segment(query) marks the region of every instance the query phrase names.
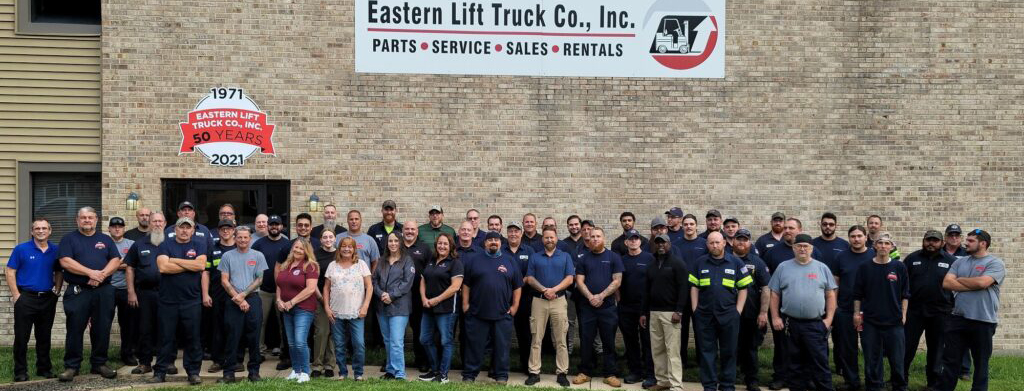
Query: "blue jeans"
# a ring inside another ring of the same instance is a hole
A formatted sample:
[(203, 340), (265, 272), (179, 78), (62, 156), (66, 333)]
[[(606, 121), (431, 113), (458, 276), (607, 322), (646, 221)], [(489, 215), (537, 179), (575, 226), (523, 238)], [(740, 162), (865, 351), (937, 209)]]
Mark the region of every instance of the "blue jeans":
[(331, 326), (332, 330), (332, 336), (335, 348), (335, 354), (340, 376), (347, 376), (346, 355), (346, 342), (351, 342), (352, 366), (353, 372), (356, 377), (363, 375), (365, 356), (364, 329), (364, 319), (360, 318), (350, 319), (336, 319)]
[[(428, 310), (422, 314), (421, 327), (421, 332), (418, 337), (420, 342), (426, 350), (430, 365), (432, 371), (445, 377), (447, 377), (449, 371), (454, 348), (453, 336), (456, 317), (455, 313), (434, 314)], [(441, 357), (438, 356), (438, 349), (434, 342), (435, 331), (440, 334), (441, 346)]]
[(405, 332), (408, 322), (409, 316), (387, 316), (379, 315), (378, 318), (382, 336), (385, 344), (388, 359), (386, 372), (399, 379), (405, 379), (404, 340)]
[(289, 347), (293, 370), (297, 373), (311, 373), (310, 364), (310, 350), (307, 342), (309, 333), (310, 327), (314, 319), (314, 312), (295, 307), (283, 314), (284, 324), (288, 340), (291, 342)]

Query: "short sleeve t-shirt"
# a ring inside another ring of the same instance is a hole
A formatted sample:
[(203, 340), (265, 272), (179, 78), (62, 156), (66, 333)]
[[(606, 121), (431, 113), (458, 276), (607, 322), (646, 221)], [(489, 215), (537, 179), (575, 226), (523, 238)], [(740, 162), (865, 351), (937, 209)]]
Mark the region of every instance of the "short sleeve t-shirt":
[[(294, 262), (288, 269), (282, 270), (278, 273), (276, 281), (278, 289), (280, 289), (280, 296), (282, 301), (290, 301), (306, 288), (307, 280), (317, 280), (319, 276), (318, 267), (314, 267), (304, 262), (300, 264)], [(307, 311), (315, 312), (317, 304), (317, 299), (314, 293), (294, 306)]]
[(650, 252), (642, 251), (635, 256), (628, 253), (621, 256), (621, 260), (623, 267), (622, 285), (620, 289), (620, 296), (621, 300), (620, 305), (635, 310), (639, 309), (642, 304), (643, 296), (646, 291), (646, 276), (648, 266), (654, 263), (654, 256)]
[[(180, 304), (193, 302), (197, 304), (200, 302), (201, 278), (202, 272), (182, 271), (184, 272), (172, 274), (162, 273), (159, 294), (161, 303)], [(165, 239), (158, 249), (158, 256), (167, 256), (171, 258), (194, 260), (201, 256), (207, 255), (207, 241), (193, 236), (187, 243), (180, 243), (173, 239)]]
[(352, 266), (344, 267), (337, 262), (331, 262), (328, 266), (325, 274), (327, 280), (330, 284), (330, 308), (336, 318), (341, 319), (354, 319), (359, 317), (359, 313), (366, 294), (366, 287), (364, 278), (372, 275), (365, 262), (356, 261)]
[(54, 272), (60, 269), (60, 264), (57, 258), (58, 250), (57, 246), (52, 243), (48, 242), (46, 252), (41, 251), (34, 241), (30, 240), (15, 247), (11, 254), (7, 263), (7, 268), (16, 269), (16, 283), (19, 288), (31, 290), (37, 292), (44, 292), (51, 291), (54, 285)]
[(781, 311), (784, 315), (801, 319), (821, 318), (825, 313), (825, 292), (837, 288), (833, 275), (829, 269), (824, 263), (814, 260), (804, 265), (799, 264), (794, 260), (789, 260), (779, 265), (769, 282), (769, 287), (771, 291), (782, 294)]
[[(120, 256), (117, 246), (110, 237), (97, 231), (88, 236), (83, 234), (77, 230), (64, 235), (58, 247), (58, 260), (67, 256), (88, 269), (99, 270), (104, 269), (109, 261)], [(89, 277), (65, 270), (64, 277), (69, 284), (82, 285), (88, 285)], [(110, 283), (110, 276), (102, 282)]]
[[(440, 295), (451, 286), (454, 278), (464, 276), (464, 270), (462, 262), (458, 259), (447, 258), (439, 262), (430, 262), (424, 268), (422, 272), (422, 277), (425, 284), (425, 294), (428, 299), (436, 297)], [(459, 298), (459, 294), (457, 291), (456, 294), (430, 308), (431, 312), (437, 314), (454, 313), (456, 309)]]
[(837, 255), (842, 252), (849, 250), (850, 246), (848, 242), (844, 239), (836, 237), (832, 240), (826, 240), (820, 236), (813, 239), (812, 244), (820, 253), (822, 258), (818, 260), (823, 262), (833, 270), (833, 274), (835, 274), (835, 260)]
[(153, 289), (159, 286), (160, 278), (160, 273), (156, 263), (156, 259), (159, 250), (159, 246), (153, 245), (149, 236), (143, 236), (140, 240), (136, 241), (130, 249), (124, 261), (128, 266), (134, 268), (134, 281), (138, 289)]
[[(598, 294), (605, 290), (612, 282), (613, 278), (613, 274), (622, 273), (624, 269), (620, 256), (612, 251), (606, 250), (598, 254), (591, 251), (584, 252), (575, 274), (584, 276), (584, 283), (589, 291), (593, 294)], [(615, 305), (614, 300), (607, 298), (602, 304), (600, 308), (607, 308)]]
[[(117, 289), (127, 289), (127, 282), (125, 272), (126, 271), (118, 269), (111, 276), (111, 284)], [(123, 261), (129, 250), (134, 242), (134, 240), (123, 238), (120, 242), (115, 241), (119, 254)]]
[(292, 243), (287, 237), (281, 235), (278, 240), (274, 240), (269, 237), (263, 238), (257, 241), (252, 245), (252, 249), (260, 252), (264, 255), (269, 267), (265, 272), (260, 289), (262, 291), (272, 293), (276, 291), (276, 284), (274, 274), (274, 270), (277, 264), (284, 262), (291, 249)]
[(350, 231), (342, 233), (337, 236), (335, 247), (339, 247), (341, 240), (346, 237), (351, 237), (356, 243), (358, 257), (368, 263), (368, 266), (380, 258), (380, 253), (377, 242), (370, 235), (363, 233), (352, 235)]
[[(236, 292), (242, 292), (268, 269), (268, 266), (264, 255), (258, 251), (250, 249), (245, 252), (241, 252), (237, 249), (232, 249), (222, 254), (218, 267), (219, 273), (227, 273), (229, 277), (229, 281)], [(219, 279), (216, 281), (211, 280), (210, 284), (221, 284)]]
[(865, 322), (880, 326), (902, 326), (903, 312), (902, 300), (910, 298), (909, 283), (906, 265), (902, 262), (890, 260), (887, 264), (879, 264), (873, 261), (860, 265), (854, 290), (854, 301), (861, 301), (861, 310)]
[(839, 277), (839, 285), (837, 298), (838, 302), (838, 309), (845, 312), (853, 312), (853, 298), (854, 290), (857, 274), (861, 265), (871, 262), (875, 255), (875, 249), (867, 249), (865, 252), (857, 253), (851, 250), (842, 252), (836, 256), (834, 261), (835, 267), (831, 268), (833, 275)]
[(958, 258), (949, 269), (949, 273), (957, 277), (974, 277), (991, 276), (996, 282), (987, 289), (955, 293), (953, 314), (969, 319), (989, 323), (998, 323), (998, 314), (1000, 290), (1005, 277), (1005, 265), (1003, 260), (993, 255), (987, 255), (980, 258), (969, 256)]
[(465, 284), (470, 287), (470, 308), (468, 314), (481, 319), (490, 320), (497, 320), (507, 316), (510, 309), (514, 290), (520, 288), (523, 283), (522, 275), (518, 269), (517, 261), (507, 254), (503, 253), (495, 258), (487, 254), (482, 254), (477, 257), (470, 266), (465, 268)]

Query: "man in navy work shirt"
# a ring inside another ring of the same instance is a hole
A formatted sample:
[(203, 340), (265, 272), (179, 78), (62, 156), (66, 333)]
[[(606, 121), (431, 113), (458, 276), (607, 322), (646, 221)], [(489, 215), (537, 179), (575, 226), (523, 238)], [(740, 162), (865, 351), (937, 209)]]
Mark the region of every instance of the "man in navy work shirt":
[(292, 243), (283, 232), (283, 219), (277, 215), (271, 215), (268, 219), (268, 235), (255, 241), (252, 245), (252, 249), (261, 252), (265, 257), (269, 267), (264, 272), (259, 293), (261, 301), (262, 318), (261, 331), (259, 339), (261, 343), (265, 343), (265, 336), (268, 320), (277, 319), (279, 335), (281, 357), (277, 366), (283, 369), (290, 367), (290, 356), (283, 325), (278, 315), (274, 304), (276, 300), (276, 286), (274, 270), (278, 264), (283, 263), (290, 251)]
[[(194, 235), (205, 240), (207, 243), (207, 249), (212, 249), (214, 241), (216, 237), (204, 224), (196, 224), (194, 228)], [(196, 217), (195, 206), (190, 201), (183, 201), (178, 205), (177, 218), (187, 217), (195, 222)], [(165, 228), (164, 232), (168, 239), (173, 239), (175, 235), (175, 227), (169, 226)]]
[(939, 231), (929, 230), (924, 236), (921, 250), (917, 250), (904, 258), (909, 280), (910, 292), (907, 321), (904, 326), (906, 343), (906, 352), (904, 360), (904, 373), (909, 375), (909, 368), (916, 354), (922, 334), (926, 337), (927, 354), (926, 367), (926, 385), (931, 389), (938, 388), (939, 367), (945, 336), (945, 322), (953, 307), (953, 296), (951, 291), (942, 288), (942, 281), (956, 258), (942, 250), (943, 236)]
[[(579, 321), (581, 325), (581, 357), (580, 372), (573, 380), (574, 385), (588, 382), (591, 376), (605, 376), (604, 383), (614, 387), (621, 387), (621, 382), (617, 377), (615, 337), (618, 320), (617, 308), (614, 295), (622, 282), (623, 267), (620, 256), (616, 253), (605, 249), (605, 231), (597, 226), (590, 232), (590, 251), (583, 252), (576, 271), (576, 282), (578, 290), (583, 297), (580, 303)], [(603, 350), (603, 365), (600, 372), (594, 367), (598, 364), (594, 349), (594, 340), (600, 334)]]
[[(706, 239), (698, 235), (696, 217), (691, 214), (687, 214), (682, 218), (683, 231), (684, 235), (681, 239), (673, 243), (673, 252), (679, 251), (677, 255), (687, 264), (687, 270), (693, 270), (696, 260), (707, 253)], [(688, 367), (692, 364), (687, 363), (688, 355), (687, 355), (692, 314), (692, 308), (688, 303), (684, 308), (681, 319), (680, 350), (683, 354), (683, 362), (684, 366)]]
[(768, 314), (770, 294), (768, 287), (770, 275), (766, 265), (753, 250), (752, 234), (746, 228), (741, 228), (736, 233), (732, 241), (732, 253), (744, 263), (747, 272), (753, 279), (747, 290), (747, 297), (740, 321), (739, 339), (737, 343), (737, 364), (743, 375), (743, 381), (749, 391), (759, 391), (758, 366), (758, 350), (763, 341), (768, 323)]
[(523, 278), (516, 261), (509, 255), (500, 250), (500, 235), (495, 232), (488, 232), (485, 237), (486, 252), (478, 255), (470, 265), (465, 267), (465, 276), (462, 294), (466, 328), (462, 330), (467, 334), (466, 357), (463, 374), (463, 381), (474, 381), (483, 363), (485, 350), (489, 347), (492, 353), (490, 377), (502, 384), (508, 383), (510, 339), (513, 330), (513, 320), (518, 308)]
[(906, 391), (907, 381), (902, 361), (904, 357), (905, 341), (903, 326), (906, 320), (907, 302), (910, 294), (906, 266), (901, 262), (891, 260), (888, 255), (893, 245), (891, 235), (886, 232), (881, 232), (874, 242), (876, 255), (871, 262), (860, 265), (854, 288), (854, 326), (859, 329), (863, 327), (861, 334), (864, 354), (866, 391), (878, 391), (885, 388), (883, 370), (882, 355), (886, 357), (890, 367), (890, 382), (892, 391)]
[[(746, 270), (746, 265), (736, 257), (725, 252), (725, 243), (723, 235), (718, 232), (711, 232), (707, 238), (709, 253), (698, 259), (690, 274), (691, 291), (690, 295), (693, 312), (696, 337), (700, 339), (698, 346), (702, 347), (698, 355), (701, 382), (705, 390), (735, 391), (736, 355), (740, 315), (744, 307), (747, 294), (746, 287), (752, 283), (752, 278)], [(721, 372), (719, 372), (717, 361), (721, 359)]]
[(581, 218), (577, 215), (571, 215), (566, 221), (568, 236), (558, 242), (557, 248), (562, 251), (567, 253), (572, 259), (575, 259), (579, 249), (582, 247), (582, 231)]
[(124, 262), (129, 266), (126, 270), (126, 274), (129, 303), (138, 307), (138, 321), (139, 343), (136, 350), (136, 356), (139, 365), (130, 372), (133, 374), (144, 374), (152, 371), (152, 360), (158, 348), (157, 319), (159, 296), (160, 273), (156, 263), (159, 247), (167, 238), (163, 234), (166, 223), (165, 215), (160, 212), (153, 212), (150, 216), (150, 232), (135, 242), (129, 250)]
[(207, 241), (195, 235), (196, 223), (189, 217), (180, 217), (175, 224), (175, 237), (164, 241), (158, 249), (157, 264), (161, 274), (159, 310), (158, 314), (160, 341), (160, 351), (150, 383), (164, 382), (167, 368), (172, 366), (177, 352), (177, 345), (175, 339), (180, 326), (186, 339), (183, 363), (190, 384), (201, 384), (199, 372), (203, 354), (200, 342), (201, 290), (201, 278), (207, 259)]
[(14, 329), (15, 333), (13, 350), (14, 368), (14, 382), (28, 381), (27, 352), (30, 335), (34, 327), (36, 336), (36, 374), (45, 378), (54, 378), (50, 356), (51, 333), (58, 296), (63, 283), (63, 274), (57, 259), (59, 247), (49, 241), (52, 231), (49, 221), (43, 218), (35, 218), (31, 226), (32, 240), (17, 245), (13, 250), (6, 265), (5, 274), (14, 309)]
[(202, 323), (204, 352), (209, 354), (214, 364), (207, 370), (212, 373), (223, 370), (225, 346), (224, 342), (226, 333), (224, 323), (225, 306), (229, 298), (221, 282), (221, 273), (219, 267), (223, 254), (236, 248), (235, 239), (236, 224), (232, 218), (218, 221), (217, 238), (206, 262), (202, 277), (204, 292), (204, 307), (202, 311)]
[(762, 259), (767, 255), (768, 251), (777, 245), (782, 243), (782, 237), (784, 230), (784, 226), (786, 219), (785, 213), (779, 212), (774, 212), (771, 217), (771, 230), (758, 238), (755, 244), (755, 251)]
[[(533, 288), (524, 285), (521, 295), (517, 312), (514, 321), (514, 326), (516, 338), (516, 346), (518, 347), (520, 368), (528, 375), (528, 363), (530, 351), (526, 348), (531, 344), (531, 328), (530, 324), (531, 306), (534, 295)], [(517, 266), (525, 280), (525, 274), (528, 268), (530, 257), (536, 251), (522, 240), (524, 231), (522, 225), (512, 220), (507, 227), (508, 236), (507, 242), (502, 244), (501, 248), (502, 252), (508, 254), (517, 262)], [(489, 230), (493, 232), (497, 232), (501, 236), (499, 231)], [(536, 235), (539, 239), (541, 235)]]
[(667, 234), (673, 243), (683, 237), (684, 232), (682, 225), (682, 218), (684, 217), (684, 213), (680, 207), (673, 207), (665, 213), (667, 221)]
[(822, 257), (819, 261), (823, 262), (833, 270), (835, 267), (835, 258), (838, 253), (849, 249), (849, 243), (836, 235), (837, 217), (832, 212), (827, 212), (822, 215), (819, 223), (820, 225), (821, 235), (813, 240), (814, 247), (818, 250)]
[(771, 294), (770, 306), (773, 330), (782, 332), (787, 342), (786, 352), (794, 357), (786, 374), (790, 390), (799, 391), (812, 389), (829, 391), (833, 389), (831, 371), (828, 364), (828, 333), (833, 322), (836, 305), (836, 285), (831, 272), (826, 265), (812, 258), (813, 245), (810, 235), (800, 234), (793, 239), (795, 258), (779, 265), (769, 283)]
[[(943, 251), (955, 258), (969, 255), (966, 251), (962, 244), (962, 228), (957, 224), (951, 224), (946, 227), (945, 231)], [(961, 376), (961, 380), (970, 380), (971, 365), (972, 363), (969, 350), (964, 355), (960, 370)], [(941, 359), (941, 355), (938, 355), (939, 359)]]
[[(643, 299), (646, 289), (647, 268), (655, 262), (653, 254), (641, 248), (640, 232), (630, 229), (625, 242), (628, 252), (622, 256), (623, 274), (623, 281), (620, 290), (620, 300), (618, 304), (618, 326), (622, 333), (626, 352), (626, 357), (630, 372), (624, 379), (625, 384), (632, 384), (643, 381), (649, 387), (656, 384), (651, 348), (650, 334), (640, 320), (645, 314), (643, 310)], [(662, 233), (651, 239), (651, 245), (655, 246), (659, 237), (668, 238), (666, 234)], [(661, 230), (665, 231), (665, 224), (661, 223)], [(659, 216), (656, 220), (664, 220)]]
[(544, 250), (544, 246), (542, 238), (542, 233), (537, 231), (537, 217), (532, 213), (528, 213), (523, 216), (522, 222), (523, 230), (522, 240), (523, 244), (531, 248), (535, 252), (540, 252)]
[[(383, 253), (386, 246), (386, 237), (392, 232), (396, 231), (401, 235), (404, 225), (396, 220), (397, 206), (394, 200), (385, 200), (381, 208), (382, 221), (376, 223), (370, 226), (366, 233), (378, 244), (378, 253)], [(319, 242), (319, 236), (315, 241)]]
[(848, 236), (851, 246), (849, 250), (839, 253), (835, 259), (835, 266), (830, 268), (838, 286), (838, 305), (832, 330), (832, 338), (835, 351), (833, 357), (838, 374), (844, 378), (846, 390), (858, 390), (861, 385), (859, 369), (858, 344), (858, 331), (854, 326), (854, 290), (857, 274), (861, 265), (871, 262), (875, 255), (875, 250), (866, 246), (867, 240), (867, 229), (859, 224), (848, 228)]
[[(623, 230), (623, 234), (622, 234), (612, 241), (611, 250), (621, 256), (628, 252), (628, 250), (625, 245), (626, 233), (635, 228), (635, 215), (631, 212), (627, 211), (620, 214), (619, 218), (620, 224)], [(642, 248), (646, 248), (649, 246), (648, 239), (641, 237)]]
[(63, 299), (67, 326), (65, 345), (64, 372), (58, 377), (61, 382), (70, 382), (78, 373), (82, 362), (83, 334), (88, 324), (92, 349), (90, 360), (92, 373), (97, 373), (108, 379), (116, 377), (116, 373), (106, 365), (114, 306), (114, 289), (110, 282), (110, 277), (118, 268), (121, 262), (121, 255), (112, 239), (97, 229), (98, 216), (92, 207), (84, 207), (78, 210), (76, 220), (78, 229), (65, 235), (60, 242), (58, 255), (68, 286)]
[(531, 306), (530, 323), (532, 335), (526, 385), (533, 385), (540, 381), (541, 359), (541, 345), (550, 322), (552, 331), (551, 338), (556, 350), (556, 374), (559, 385), (567, 388), (570, 384), (567, 378), (569, 366), (569, 356), (566, 338), (569, 325), (568, 320), (568, 308), (565, 292), (572, 284), (575, 273), (573, 261), (567, 253), (557, 249), (558, 238), (554, 228), (545, 228), (542, 234), (546, 251), (531, 254), (527, 265), (526, 282), (532, 289), (534, 303)]

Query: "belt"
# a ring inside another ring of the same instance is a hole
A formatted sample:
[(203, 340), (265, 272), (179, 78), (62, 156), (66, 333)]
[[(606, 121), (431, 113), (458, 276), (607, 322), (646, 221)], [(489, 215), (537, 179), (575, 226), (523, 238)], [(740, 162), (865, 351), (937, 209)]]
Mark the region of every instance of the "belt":
[(785, 315), (788, 320), (802, 322), (806, 322), (823, 321), (823, 318), (819, 316), (820, 317), (812, 318), (803, 318), (791, 317), (787, 315)]
[(27, 288), (18, 287), (20, 294), (23, 295), (43, 297), (51, 295), (55, 294), (51, 291), (37, 291), (26, 289)]

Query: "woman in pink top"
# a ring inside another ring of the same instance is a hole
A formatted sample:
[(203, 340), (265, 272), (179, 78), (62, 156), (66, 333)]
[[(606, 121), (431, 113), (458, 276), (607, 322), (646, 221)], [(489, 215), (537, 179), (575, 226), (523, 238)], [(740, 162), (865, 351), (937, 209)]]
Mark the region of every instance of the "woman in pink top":
[(304, 382), (309, 381), (310, 367), (309, 347), (307, 341), (309, 332), (318, 303), (316, 297), (319, 266), (313, 257), (314, 251), (307, 239), (299, 238), (293, 242), (291, 250), (284, 263), (277, 265), (275, 279), (277, 284), (276, 301), (277, 308), (283, 315), (285, 330), (288, 338), (293, 370), (286, 379)]

